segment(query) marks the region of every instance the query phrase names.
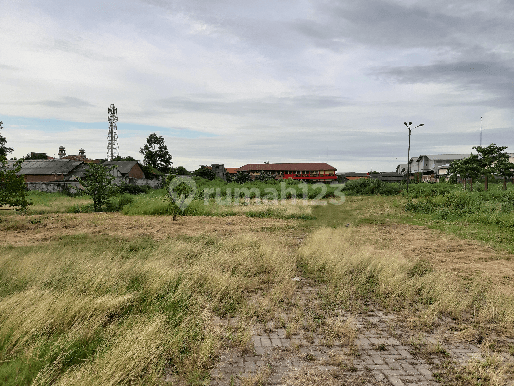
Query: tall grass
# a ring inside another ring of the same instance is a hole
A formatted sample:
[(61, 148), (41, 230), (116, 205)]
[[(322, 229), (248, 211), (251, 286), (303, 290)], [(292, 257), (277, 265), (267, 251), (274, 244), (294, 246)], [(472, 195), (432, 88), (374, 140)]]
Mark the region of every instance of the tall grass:
[(148, 238), (129, 240), (111, 237), (82, 235), (62, 237), (58, 242), (30, 247), (0, 247), (0, 383), (4, 385), (61, 385), (70, 384), (99, 385), (159, 383), (166, 371), (175, 374), (192, 383), (206, 379), (207, 370), (214, 360), (220, 343), (220, 328), (214, 324), (215, 318), (241, 313), (246, 309), (248, 294), (264, 287), (277, 300), (291, 292), (296, 260), (279, 241), (248, 234), (225, 239), (210, 237), (178, 237), (158, 243)]
[(310, 234), (299, 250), (300, 265), (306, 273), (329, 284), (333, 290), (332, 297), (348, 308), (368, 302), (376, 302), (391, 309), (397, 310), (414, 308), (418, 310), (430, 321), (443, 314), (462, 321), (491, 322), (511, 326), (514, 321), (514, 291), (506, 294), (504, 289), (490, 285), (479, 278), (464, 282), (455, 275), (434, 269), (429, 261), (421, 259), (409, 262), (391, 250), (381, 250), (368, 243), (359, 228), (321, 228)]

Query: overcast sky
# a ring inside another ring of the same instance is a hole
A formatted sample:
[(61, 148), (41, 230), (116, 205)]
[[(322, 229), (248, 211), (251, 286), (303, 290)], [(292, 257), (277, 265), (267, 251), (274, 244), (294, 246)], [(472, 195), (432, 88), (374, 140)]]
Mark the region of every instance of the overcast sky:
[(141, 159), (138, 150), (153, 131), (164, 137), (175, 164), (194, 170), (201, 164), (224, 163), (226, 167), (239, 167), (246, 163), (277, 162), (328, 162), (340, 171), (389, 171), (407, 160), (408, 133), (403, 121), (426, 125), (413, 130), (411, 154), (469, 153), (479, 142), (480, 120), (483, 116), (483, 146), (492, 143), (509, 146), (508, 151), (514, 152), (514, 2), (510, 1), (320, 0), (175, 0), (73, 1), (65, 0), (0, 0), (0, 120), (4, 122), (2, 133), (15, 151), (11, 156), (21, 157), (31, 151), (56, 154), (61, 144), (69, 155), (84, 147), (89, 158), (105, 158), (107, 153), (107, 108), (113, 102), (118, 109), (118, 130), (120, 154)]

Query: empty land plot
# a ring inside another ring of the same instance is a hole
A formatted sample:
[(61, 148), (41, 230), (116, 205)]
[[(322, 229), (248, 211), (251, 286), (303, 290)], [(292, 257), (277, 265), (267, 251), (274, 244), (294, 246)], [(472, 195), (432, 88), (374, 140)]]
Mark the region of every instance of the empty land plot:
[[(376, 225), (356, 222), (343, 215), (333, 227), (309, 226), (301, 220), (243, 217), (181, 217), (177, 222), (166, 216), (125, 216), (115, 212), (90, 214), (50, 214), (27, 216), (3, 216), (0, 225), (0, 384), (244, 384), (248, 385), (363, 384), (506, 384), (512, 377), (509, 366), (514, 351), (512, 282), (504, 278), (512, 272), (511, 256), (475, 242), (463, 241), (420, 226), (399, 225), (392, 222)], [(352, 207), (355, 211), (369, 212), (365, 198)], [(381, 213), (396, 213), (386, 207)], [(348, 210), (342, 205), (332, 211)]]

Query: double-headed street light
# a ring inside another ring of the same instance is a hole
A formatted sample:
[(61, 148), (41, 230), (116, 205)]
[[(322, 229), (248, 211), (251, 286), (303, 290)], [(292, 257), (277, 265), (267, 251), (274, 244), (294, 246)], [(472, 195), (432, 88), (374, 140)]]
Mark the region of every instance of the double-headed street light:
[[(411, 129), (412, 122), (406, 123), (408, 122), (404, 122), (405, 125), (408, 129), (408, 135), (409, 141), (408, 150), (407, 169), (407, 194), (409, 189), (410, 169), (410, 141), (411, 133), (412, 127)], [(414, 128), (414, 129), (419, 127), (424, 126), (424, 124), (420, 124), (415, 127)]]

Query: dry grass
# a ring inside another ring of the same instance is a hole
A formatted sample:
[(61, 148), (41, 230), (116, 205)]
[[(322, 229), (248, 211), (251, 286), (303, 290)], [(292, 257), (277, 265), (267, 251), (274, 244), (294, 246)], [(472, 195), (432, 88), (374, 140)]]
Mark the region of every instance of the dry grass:
[[(443, 313), (457, 319), (469, 320), (471, 318), (476, 322), (485, 322), (498, 323), (506, 327), (511, 326), (514, 321), (514, 289), (511, 283), (501, 285), (491, 280), (486, 280), (480, 275), (468, 276), (473, 267), (457, 272), (442, 269), (419, 249), (416, 256), (402, 254), (401, 248), (382, 248), (376, 241), (380, 236), (373, 227), (351, 228), (322, 228), (312, 233), (300, 249), (300, 258), (305, 269), (316, 277), (333, 285), (341, 301), (350, 307), (353, 300), (363, 299), (377, 301), (388, 307), (395, 309), (412, 306), (421, 309), (428, 321)], [(502, 263), (513, 266), (512, 262), (503, 259)]]
[[(213, 362), (222, 339), (220, 328), (212, 323), (216, 318), (246, 313), (248, 295), (265, 288), (270, 307), (277, 306), (281, 294), (290, 293), (296, 270), (295, 256), (290, 251), (287, 239), (269, 238), (269, 232), (261, 232), (256, 220), (244, 218), (243, 226), (224, 235), (181, 232), (168, 231), (166, 238), (139, 237), (141, 230), (134, 224), (133, 237), (119, 237), (123, 223), (113, 224), (119, 215), (91, 214), (58, 217), (68, 224), (83, 219), (88, 225), (77, 222), (74, 234), (62, 236), (69, 228), (59, 226), (49, 241), (41, 245), (31, 238), (31, 230), (3, 230), (13, 239), (27, 235), (30, 242), (23, 242), (24, 246), (0, 246), (0, 349), (0, 384), (80, 384), (84, 385), (158, 383), (166, 368), (189, 382), (203, 379)], [(161, 218), (141, 219), (141, 227), (165, 227)], [(88, 235), (76, 232), (84, 227), (103, 229), (98, 234)], [(12, 378), (19, 366), (23, 369), (21, 378)], [(266, 227), (270, 221), (258, 219), (259, 225)], [(130, 227), (125, 227), (127, 235), (131, 234)], [(107, 228), (114, 234), (105, 235)], [(216, 229), (224, 229), (219, 223)]]
[(223, 205), (217, 204), (214, 200), (210, 200), (208, 205), (200, 205), (200, 210), (207, 214), (215, 216), (240, 215), (249, 215), (255, 217), (267, 217), (290, 218), (308, 218), (312, 216), (313, 201), (304, 200), (282, 200), (270, 201), (266, 203), (261, 201), (257, 201), (254, 199), (239, 199), (238, 201), (234, 201), (229, 205)]
[(173, 221), (172, 216), (128, 216), (118, 213), (88, 213), (70, 214), (61, 214), (22, 216), (8, 216), (0, 218), (0, 245), (11, 245), (15, 246), (32, 245), (38, 245), (44, 242), (54, 241), (65, 236), (85, 234), (98, 235), (106, 235), (124, 238), (136, 238), (145, 237), (157, 240), (162, 240), (179, 235), (194, 236), (209, 234), (216, 236), (225, 236), (268, 229), (278, 229), (291, 226), (296, 226), (299, 222), (292, 220), (251, 218), (243, 216), (221, 217), (205, 217), (201, 216), (187, 217), (179, 217), (178, 221)]

